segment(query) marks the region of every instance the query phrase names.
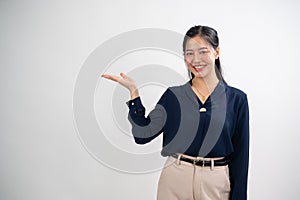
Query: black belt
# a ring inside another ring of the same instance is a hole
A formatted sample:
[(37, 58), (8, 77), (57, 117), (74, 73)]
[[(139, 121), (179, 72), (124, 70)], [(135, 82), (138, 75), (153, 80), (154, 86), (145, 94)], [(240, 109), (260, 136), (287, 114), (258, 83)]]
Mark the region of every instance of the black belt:
[[(208, 160), (198, 160), (189, 158), (182, 156), (180, 156), (180, 160), (186, 162), (190, 163), (194, 165), (201, 166), (212, 166), (212, 161)], [(221, 158), (223, 159), (214, 160), (213, 163), (214, 161), (214, 166), (224, 166), (228, 165), (229, 161), (228, 158)], [(179, 155), (175, 154), (171, 156), (175, 158), (178, 159)]]

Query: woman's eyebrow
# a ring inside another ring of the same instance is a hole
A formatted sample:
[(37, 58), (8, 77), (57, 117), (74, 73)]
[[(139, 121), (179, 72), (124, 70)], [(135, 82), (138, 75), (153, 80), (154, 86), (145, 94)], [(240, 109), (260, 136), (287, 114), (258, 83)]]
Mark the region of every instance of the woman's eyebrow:
[(198, 49), (198, 50), (209, 49), (206, 47), (201, 47), (199, 48)]
[[(206, 47), (201, 47), (196, 50), (198, 50), (209, 49)], [(193, 49), (186, 49), (186, 51), (193, 51)]]

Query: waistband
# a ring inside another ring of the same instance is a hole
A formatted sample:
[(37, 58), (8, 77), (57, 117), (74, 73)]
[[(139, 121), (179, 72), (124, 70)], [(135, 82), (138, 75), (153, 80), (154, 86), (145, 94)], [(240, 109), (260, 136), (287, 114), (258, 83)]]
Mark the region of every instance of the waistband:
[(187, 162), (192, 164), (195, 165), (204, 167), (209, 166), (209, 167), (218, 166), (224, 166), (228, 165), (229, 161), (229, 159), (225, 157), (221, 158), (216, 158), (218, 159), (212, 158), (203, 158), (195, 157), (193, 158), (189, 156), (189, 157), (184, 156), (186, 155), (180, 154), (173, 154), (171, 156), (181, 161)]

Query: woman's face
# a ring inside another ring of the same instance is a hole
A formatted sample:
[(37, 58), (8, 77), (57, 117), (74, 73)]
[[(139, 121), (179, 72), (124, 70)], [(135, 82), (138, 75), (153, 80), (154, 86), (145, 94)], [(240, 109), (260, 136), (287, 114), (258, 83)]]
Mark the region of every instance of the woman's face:
[(184, 53), (185, 62), (190, 72), (191, 71), (195, 76), (196, 77), (203, 78), (215, 75), (215, 59), (217, 59), (219, 55), (219, 46), (215, 51), (211, 45), (199, 36), (195, 36), (187, 41), (186, 45), (186, 49)]

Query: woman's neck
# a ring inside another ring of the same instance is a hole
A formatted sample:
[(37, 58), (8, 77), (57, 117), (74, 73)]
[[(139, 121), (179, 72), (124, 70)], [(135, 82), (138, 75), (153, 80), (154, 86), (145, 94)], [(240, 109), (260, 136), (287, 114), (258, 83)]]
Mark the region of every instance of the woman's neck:
[(194, 77), (192, 81), (192, 85), (197, 88), (203, 90), (201, 91), (205, 91), (209, 93), (216, 87), (219, 81), (217, 77), (211, 78), (206, 78)]

